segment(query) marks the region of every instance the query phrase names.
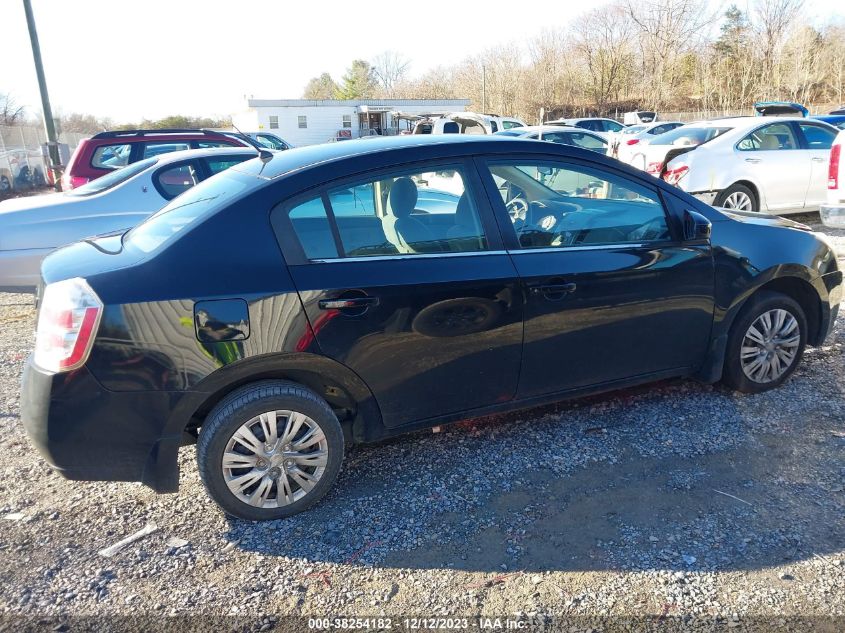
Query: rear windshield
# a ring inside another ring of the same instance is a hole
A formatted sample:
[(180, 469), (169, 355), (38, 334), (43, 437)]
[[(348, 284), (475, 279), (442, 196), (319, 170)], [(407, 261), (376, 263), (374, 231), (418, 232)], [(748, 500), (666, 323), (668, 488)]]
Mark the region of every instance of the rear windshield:
[(623, 134), (634, 134), (644, 130), (648, 126), (644, 125), (633, 125), (627, 127), (620, 132)]
[[(688, 145), (697, 146), (706, 143), (733, 128), (727, 127), (700, 127), (682, 126), (658, 136), (650, 143), (653, 145)], [(675, 142), (680, 139), (684, 139), (684, 142)]]
[(116, 186), (124, 182), (155, 164), (158, 159), (154, 158), (149, 158), (115, 170), (99, 178), (67, 192), (66, 195), (79, 196), (87, 196), (103, 192)]
[(125, 237), (123, 242), (125, 247), (136, 249), (144, 253), (151, 253), (161, 247), (191, 226), (208, 217), (225, 207), (243, 193), (253, 189), (261, 183), (256, 179), (245, 180), (243, 176), (237, 177), (226, 170), (195, 186), (173, 200), (156, 213), (130, 231)]

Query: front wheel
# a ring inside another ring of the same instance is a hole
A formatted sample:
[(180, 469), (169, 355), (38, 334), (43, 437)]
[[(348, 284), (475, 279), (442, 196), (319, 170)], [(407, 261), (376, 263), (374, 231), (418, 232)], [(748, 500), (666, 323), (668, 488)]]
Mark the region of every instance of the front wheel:
[(337, 477), (344, 454), (344, 441), (341, 427), (333, 411), (325, 401), (312, 391), (298, 384), (282, 381), (264, 381), (242, 387), (228, 396), (213, 409), (200, 430), (197, 447), (197, 457), (200, 474), (208, 493), (226, 513), (246, 520), (269, 520), (289, 517), (314, 505), (329, 491)]
[(806, 344), (807, 330), (806, 316), (800, 305), (790, 297), (776, 292), (761, 292), (752, 297), (737, 317), (729, 336), (724, 372), (724, 382), (729, 386), (744, 393), (757, 393), (777, 387), (787, 380), (799, 364)]

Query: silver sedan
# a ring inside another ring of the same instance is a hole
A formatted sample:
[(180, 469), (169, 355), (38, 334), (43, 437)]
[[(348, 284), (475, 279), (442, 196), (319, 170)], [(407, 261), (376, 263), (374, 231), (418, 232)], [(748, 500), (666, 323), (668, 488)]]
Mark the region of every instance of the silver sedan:
[(12, 199), (0, 203), (0, 290), (32, 291), (39, 281), (41, 260), (55, 248), (89, 237), (129, 229), (160, 209), (169, 201), (206, 178), (257, 155), (254, 148), (213, 148), (169, 153), (137, 162), (68, 192)]

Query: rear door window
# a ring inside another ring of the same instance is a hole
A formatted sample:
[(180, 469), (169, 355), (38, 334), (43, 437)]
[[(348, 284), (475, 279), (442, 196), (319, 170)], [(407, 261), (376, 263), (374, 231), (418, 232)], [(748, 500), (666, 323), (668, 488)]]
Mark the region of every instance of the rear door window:
[(795, 137), (792, 126), (788, 123), (773, 123), (754, 130), (737, 144), (737, 149), (741, 151), (766, 151), (789, 150), (799, 149), (799, 145)]
[(614, 121), (609, 120), (605, 120), (601, 122), (603, 123), (604, 131), (613, 132), (618, 132), (624, 128), (624, 126)]
[(104, 145), (97, 148), (92, 156), (91, 165), (96, 168), (107, 169), (115, 169), (128, 165), (132, 146), (129, 144), (114, 144), (112, 145)]
[(288, 213), (290, 223), (307, 259), (316, 259), (459, 252), (474, 252), (487, 250), (488, 242), (474, 198), (465, 185), (464, 169), (449, 167), (429, 171), (401, 172), (331, 188), (292, 207)]

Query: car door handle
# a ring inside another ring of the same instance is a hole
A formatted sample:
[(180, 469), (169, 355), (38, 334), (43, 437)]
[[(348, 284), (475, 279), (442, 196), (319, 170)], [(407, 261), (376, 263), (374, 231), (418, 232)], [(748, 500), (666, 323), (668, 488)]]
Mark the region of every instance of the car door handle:
[(554, 301), (563, 299), (567, 295), (573, 293), (577, 288), (576, 283), (571, 283), (548, 284), (541, 284), (532, 288), (532, 291), (543, 295), (545, 299)]
[(371, 297), (358, 297), (331, 299), (325, 299), (319, 300), (318, 304), (319, 308), (324, 310), (339, 309), (344, 309), (367, 308), (373, 306), (378, 305), (379, 301), (378, 297)]
[(746, 162), (754, 164), (760, 163), (761, 161), (761, 159), (757, 158), (746, 158), (745, 161)]
[(812, 157), (812, 159), (810, 159), (814, 162), (825, 162), (826, 159), (821, 157)]

